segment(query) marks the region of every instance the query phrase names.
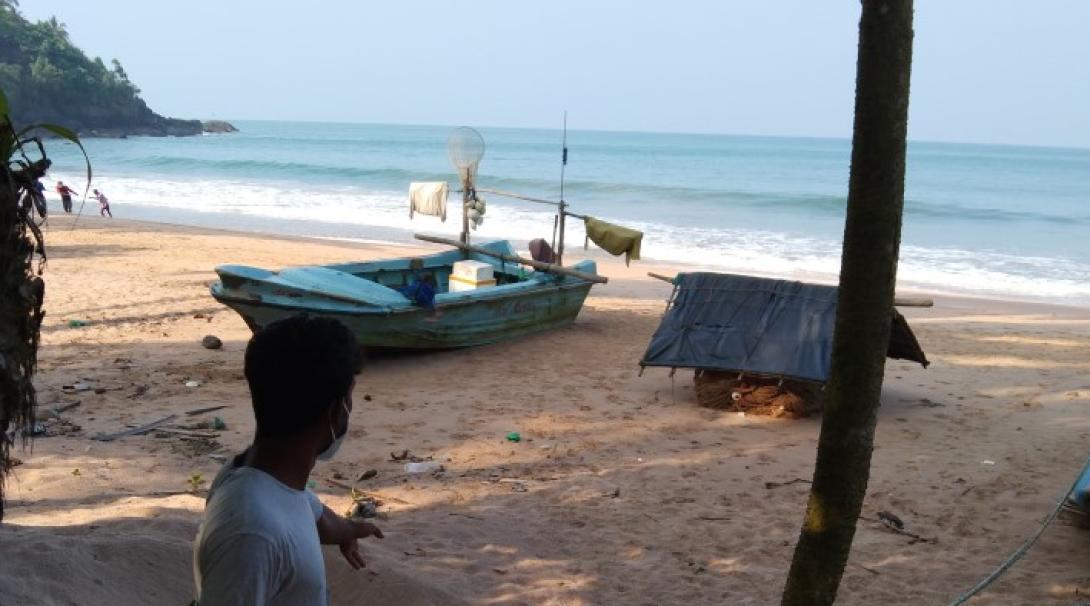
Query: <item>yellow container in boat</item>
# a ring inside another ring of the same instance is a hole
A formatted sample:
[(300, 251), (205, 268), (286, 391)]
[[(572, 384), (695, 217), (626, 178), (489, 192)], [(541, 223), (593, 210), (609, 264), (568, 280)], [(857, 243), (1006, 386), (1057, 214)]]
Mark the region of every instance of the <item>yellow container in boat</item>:
[(493, 271), (493, 267), (490, 263), (474, 260), (462, 260), (453, 263), (452, 271), (452, 275), (464, 280), (477, 281), (486, 281), (494, 278)]
[(496, 280), (492, 278), (484, 280), (476, 280), (452, 274), (449, 279), (449, 292), (458, 292), (474, 290), (482, 288), (492, 287), (496, 285)]

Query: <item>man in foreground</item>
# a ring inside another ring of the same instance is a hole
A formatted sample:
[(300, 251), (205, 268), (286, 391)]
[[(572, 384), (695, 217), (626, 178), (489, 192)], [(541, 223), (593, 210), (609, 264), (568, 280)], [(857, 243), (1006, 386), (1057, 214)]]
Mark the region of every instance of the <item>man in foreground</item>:
[(356, 540), (383, 534), (371, 524), (346, 520), (321, 504), (305, 486), (316, 460), (332, 458), (347, 433), (354, 383), (361, 364), (361, 354), (354, 336), (336, 320), (299, 316), (273, 323), (252, 337), (245, 353), (245, 375), (249, 384), (257, 427), (252, 445), (224, 466), (210, 488), (205, 517), (195, 543), (194, 564), (199, 606), (237, 605), (311, 606), (329, 603), (321, 544), (338, 544), (347, 562), (358, 570), (365, 565)]

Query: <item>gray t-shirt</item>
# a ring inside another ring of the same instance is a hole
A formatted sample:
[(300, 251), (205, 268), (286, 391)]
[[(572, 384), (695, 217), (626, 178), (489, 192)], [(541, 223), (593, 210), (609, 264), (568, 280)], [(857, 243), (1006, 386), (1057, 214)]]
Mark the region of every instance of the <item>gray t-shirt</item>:
[(261, 470), (227, 463), (216, 477), (210, 489), (204, 520), (200, 527), (194, 547), (194, 567), (199, 606), (239, 605), (296, 606), (320, 606), (328, 604), (324, 563), (316, 523), (323, 511), (322, 504), (311, 491), (295, 490)]

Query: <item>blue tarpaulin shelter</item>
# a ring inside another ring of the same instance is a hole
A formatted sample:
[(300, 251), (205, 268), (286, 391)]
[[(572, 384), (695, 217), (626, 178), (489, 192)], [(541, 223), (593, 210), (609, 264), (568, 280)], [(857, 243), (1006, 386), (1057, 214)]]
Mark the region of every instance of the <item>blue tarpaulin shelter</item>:
[[(821, 382), (828, 378), (837, 305), (838, 287), (747, 276), (712, 273), (683, 273), (674, 278), (675, 292), (670, 305), (640, 364), (646, 366), (728, 371)], [(890, 357), (915, 361), (926, 367), (929, 363), (916, 338), (904, 318), (895, 310), (891, 310), (893, 317), (889, 350)]]

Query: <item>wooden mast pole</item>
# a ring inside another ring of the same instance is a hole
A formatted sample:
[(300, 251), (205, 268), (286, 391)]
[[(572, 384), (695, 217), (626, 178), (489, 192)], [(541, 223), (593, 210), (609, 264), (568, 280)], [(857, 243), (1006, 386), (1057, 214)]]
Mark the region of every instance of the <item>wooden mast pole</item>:
[(566, 129), (567, 113), (565, 109), (563, 121), (562, 160), (560, 188), (560, 199), (558, 207), (559, 223), (559, 233), (558, 246), (556, 254), (556, 264), (562, 266), (563, 262), (565, 234), (566, 212), (566, 203), (564, 197), (564, 175), (567, 162), (568, 150), (566, 144)]
[(563, 265), (563, 260), (565, 236), (565, 220), (566, 216), (565, 212), (566, 204), (562, 198), (559, 204), (559, 229), (558, 246), (556, 254), (556, 261), (557, 265)]
[(469, 230), (468, 207), (471, 199), (473, 188), (472, 176), (469, 171), (470, 169), (466, 168), (463, 176), (462, 199), (463, 197), (462, 208), (462, 231), (460, 241), (464, 244), (469, 245)]

